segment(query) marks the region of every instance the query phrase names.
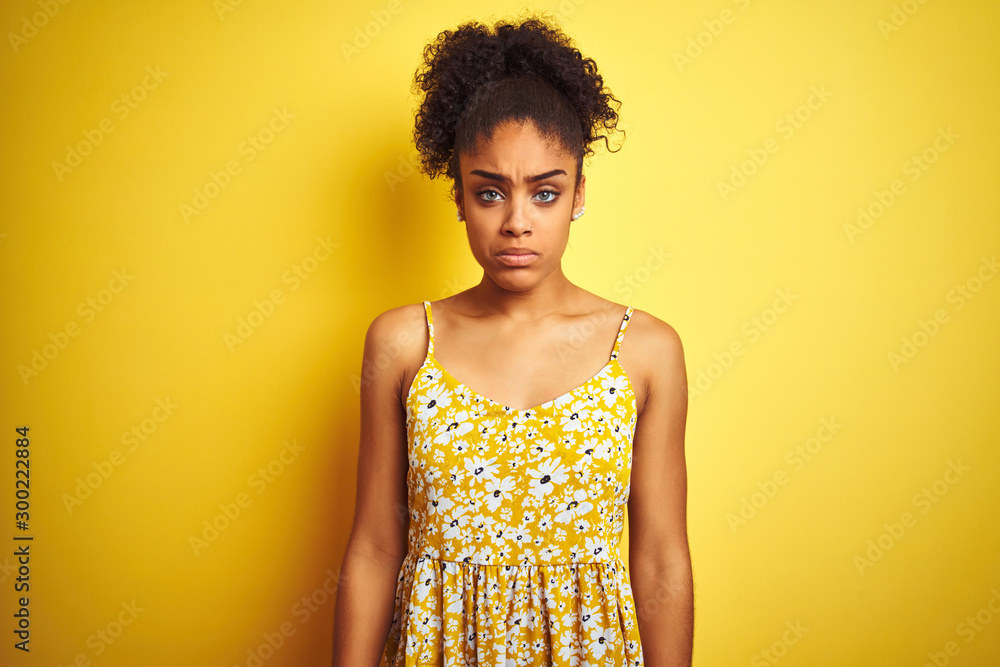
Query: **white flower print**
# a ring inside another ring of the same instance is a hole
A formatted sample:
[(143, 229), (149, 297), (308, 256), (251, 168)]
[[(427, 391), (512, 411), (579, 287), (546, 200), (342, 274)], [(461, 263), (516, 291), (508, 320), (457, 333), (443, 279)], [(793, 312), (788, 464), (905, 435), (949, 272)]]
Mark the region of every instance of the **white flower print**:
[(445, 613), (449, 615), (460, 614), (464, 611), (464, 596), (462, 588), (453, 588), (448, 590), (444, 600), (445, 608)]
[(527, 526), (518, 526), (513, 532), (512, 539), (513, 543), (519, 547), (523, 547), (531, 542), (531, 533)]
[[(581, 665), (580, 661), (584, 658), (584, 653), (583, 648), (575, 634), (569, 632), (561, 634), (559, 639), (558, 650), (558, 655), (561, 661), (569, 665)], [(568, 626), (574, 628), (575, 624)], [(564, 617), (568, 614), (563, 614)]]
[(600, 607), (587, 605), (582, 605), (580, 612), (580, 624), (584, 630), (584, 635), (590, 637), (595, 634), (595, 630), (603, 631), (603, 620), (604, 614)]
[(468, 420), (468, 413), (464, 411), (460, 411), (451, 415), (446, 419), (437, 425), (438, 432), (434, 440), (434, 444), (445, 445), (451, 444), (455, 440), (461, 438), (471, 431), (474, 426), (472, 422)]
[(560, 421), (559, 426), (562, 430), (571, 432), (580, 430), (582, 422), (589, 419), (590, 412), (581, 401), (564, 408), (560, 411), (559, 417)]
[(524, 418), (515, 416), (511, 418), (511, 419), (507, 426), (507, 430), (511, 433), (515, 434), (525, 430), (526, 426)]
[[(593, 418), (581, 420), (581, 424), (578, 430), (579, 435), (585, 438), (593, 437), (597, 432), (600, 425), (596, 423)], [(597, 410), (591, 410), (591, 417), (595, 411)]]
[(608, 554), (608, 549), (606, 541), (599, 537), (587, 537), (585, 541), (587, 549), (595, 561), (602, 561)]
[(427, 491), (427, 502), (425, 508), (426, 516), (432, 516), (440, 512), (448, 513), (454, 506), (454, 501), (446, 494), (442, 493), (442, 490), (431, 484)]
[(585, 489), (579, 489), (574, 492), (572, 497), (568, 502), (564, 504), (562, 510), (555, 516), (555, 520), (561, 523), (565, 523), (570, 521), (579, 516), (585, 515), (593, 509), (593, 505), (588, 500), (589, 495)]
[(515, 477), (510, 476), (502, 478), (492, 477), (485, 482), (486, 502), (487, 507), (490, 512), (496, 512), (499, 507), (505, 503), (509, 503), (512, 499), (512, 493), (517, 483)]
[(500, 547), (504, 546), (509, 539), (512, 532), (513, 534), (513, 528), (504, 522), (494, 522), (489, 531), (488, 530), (490, 541), (493, 545)]
[(495, 479), (500, 466), (496, 463), (497, 457), (487, 459), (479, 456), (473, 456), (465, 460), (465, 469), (471, 473), (469, 480), (469, 484), (480, 484)]
[(629, 381), (623, 374), (610, 374), (603, 378), (601, 384), (600, 394), (604, 404), (610, 408), (619, 400), (619, 396), (628, 393)]
[(448, 540), (452, 540), (464, 534), (464, 530), (471, 522), (471, 516), (467, 513), (465, 504), (456, 504), (449, 513), (442, 513), (442, 523), (445, 529), (443, 537)]
[(532, 441), (527, 451), (531, 458), (538, 459), (550, 456), (556, 452), (561, 443), (549, 438)]
[(548, 459), (538, 464), (536, 468), (527, 470), (528, 474), (532, 477), (529, 487), (532, 494), (538, 499), (553, 492), (555, 485), (562, 484), (568, 479), (568, 475), (559, 458), (554, 459)]
[(431, 419), (435, 417), (439, 409), (448, 407), (451, 402), (451, 394), (447, 387), (433, 382), (438, 372), (433, 372), (424, 376), (431, 382), (422, 395), (417, 414), (417, 418), (423, 420)]
[(465, 545), (454, 554), (455, 559), (460, 562), (479, 562), (477, 558), (477, 549), (472, 545)]
[(599, 659), (603, 658), (606, 652), (610, 649), (614, 649), (616, 636), (614, 629), (607, 629), (598, 635), (597, 640), (591, 642), (588, 648), (595, 658)]

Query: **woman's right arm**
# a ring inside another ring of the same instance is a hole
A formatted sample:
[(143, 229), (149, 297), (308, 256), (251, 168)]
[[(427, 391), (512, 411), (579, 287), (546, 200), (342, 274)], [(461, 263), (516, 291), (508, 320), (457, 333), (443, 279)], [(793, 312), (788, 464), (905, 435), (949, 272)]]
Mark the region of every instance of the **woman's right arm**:
[(353, 525), (341, 567), (336, 600), (333, 640), (333, 667), (378, 667), (393, 616), (396, 583), (400, 568), (407, 551), (408, 520), (406, 478), (408, 462), (405, 417), (401, 398), (407, 365), (419, 354), (420, 336), (414, 334), (413, 307), (402, 306), (375, 317), (366, 334), (362, 364), (360, 406), (361, 419), (356, 498)]

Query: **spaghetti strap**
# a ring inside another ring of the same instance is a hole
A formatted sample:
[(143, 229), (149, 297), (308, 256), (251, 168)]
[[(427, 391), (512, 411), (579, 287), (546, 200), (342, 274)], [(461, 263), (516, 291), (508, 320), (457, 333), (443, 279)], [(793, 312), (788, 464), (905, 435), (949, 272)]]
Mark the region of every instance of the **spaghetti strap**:
[(428, 329), (428, 354), (433, 354), (434, 333), (431, 306), (430, 301), (423, 301), (423, 302)]
[(622, 341), (633, 310), (633, 306), (628, 306), (622, 320), (616, 340), (614, 344), (611, 356), (611, 360), (617, 359)]

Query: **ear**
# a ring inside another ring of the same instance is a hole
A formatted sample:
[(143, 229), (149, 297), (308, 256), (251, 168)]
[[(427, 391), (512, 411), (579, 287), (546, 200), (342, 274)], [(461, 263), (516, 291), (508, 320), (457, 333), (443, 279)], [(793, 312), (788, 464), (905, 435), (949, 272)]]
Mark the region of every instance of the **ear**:
[(573, 204), (573, 212), (576, 213), (585, 205), (585, 190), (586, 176), (582, 176), (580, 183), (577, 187), (575, 192)]
[(461, 215), (462, 220), (465, 220), (464, 203), (464, 193), (462, 189), (457, 186), (457, 184), (453, 184), (452, 189), (453, 193), (453, 197), (456, 207)]

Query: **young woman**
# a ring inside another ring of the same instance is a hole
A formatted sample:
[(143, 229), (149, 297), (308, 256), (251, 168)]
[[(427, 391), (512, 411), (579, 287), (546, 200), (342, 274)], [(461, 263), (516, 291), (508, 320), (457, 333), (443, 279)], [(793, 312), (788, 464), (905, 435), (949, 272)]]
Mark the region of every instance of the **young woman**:
[[(584, 213), (583, 158), (593, 143), (616, 129), (618, 101), (606, 90), (593, 60), (583, 58), (565, 35), (542, 18), (486, 27), (473, 22), (442, 33), (427, 47), (415, 80), (425, 95), (416, 118), (415, 138), (426, 174), (451, 178), (459, 217), (484, 276), (476, 286), (448, 298), (390, 309), (373, 320), (364, 342), (361, 439), (354, 524), (342, 566), (334, 632), (334, 666), (376, 666), (383, 657), (387, 666), (625, 665), (655, 667), (690, 665), (693, 627), (693, 585), (686, 526), (686, 474), (684, 446), (688, 385), (681, 341), (672, 326), (643, 311), (604, 299), (571, 283), (560, 267), (571, 229)], [(619, 553), (627, 505), (629, 518), (629, 567)]]

